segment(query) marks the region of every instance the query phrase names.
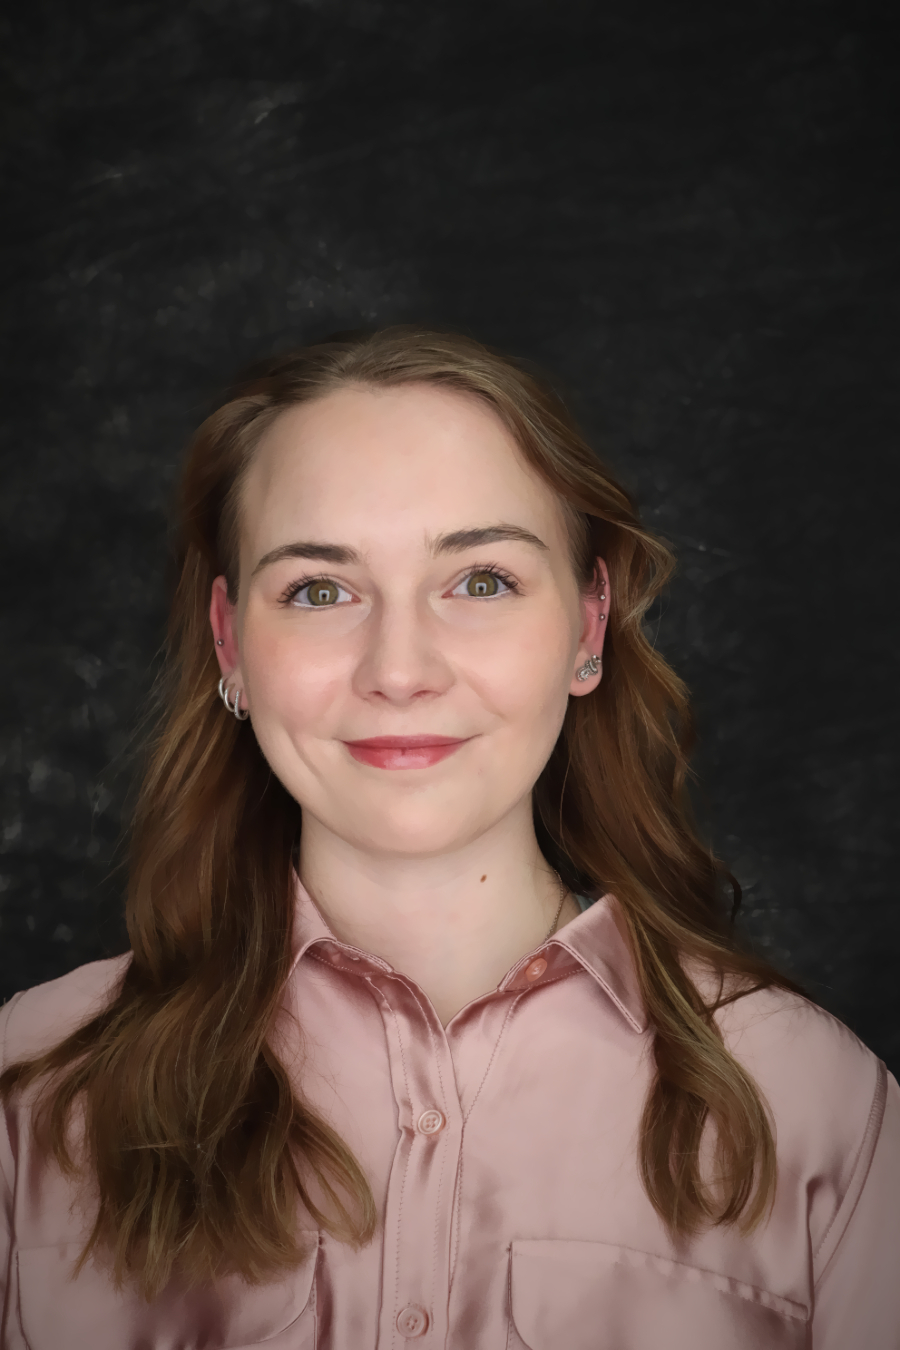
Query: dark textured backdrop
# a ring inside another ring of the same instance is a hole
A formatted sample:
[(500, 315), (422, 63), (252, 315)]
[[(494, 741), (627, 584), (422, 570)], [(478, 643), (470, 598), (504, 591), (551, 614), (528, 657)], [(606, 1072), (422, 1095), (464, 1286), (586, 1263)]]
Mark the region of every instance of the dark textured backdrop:
[(3, 546), (0, 717), (3, 721), (0, 998), (117, 947), (121, 875), (115, 871), (133, 730), (152, 679), (164, 617), (167, 504), (181, 448), (218, 386), (245, 359), (341, 327), (422, 318), (459, 326), (556, 369), (596, 439), (680, 555), (680, 570), (659, 623), (659, 641), (696, 694), (710, 829), (746, 889), (745, 922), (755, 939), (900, 1070), (899, 934), (894, 847), (898, 630), (893, 610), (898, 565), (894, 502), (897, 419), (898, 228), (896, 62), (886, 6), (836, 0), (400, 0), (79, 0), (30, 0), (2, 17)]

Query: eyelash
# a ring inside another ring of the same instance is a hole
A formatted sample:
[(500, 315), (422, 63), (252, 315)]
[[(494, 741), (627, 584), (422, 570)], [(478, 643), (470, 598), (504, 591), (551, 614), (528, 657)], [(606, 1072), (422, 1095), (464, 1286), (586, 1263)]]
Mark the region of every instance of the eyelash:
[(474, 575), (489, 575), (494, 576), (505, 584), (511, 593), (518, 593), (520, 588), (518, 582), (508, 572), (494, 564), (476, 565), (469, 568), (456, 584), (457, 587)]
[[(473, 575), (491, 575), (497, 577), (508, 589), (512, 593), (518, 593), (520, 588), (518, 583), (509, 573), (494, 564), (472, 566), (459, 580), (453, 590)], [(293, 581), (283, 593), (279, 600), (280, 605), (290, 605), (300, 592), (308, 586), (316, 582), (326, 581), (331, 582), (333, 579), (322, 574), (304, 576)]]
[(307, 575), (297, 579), (288, 586), (279, 599), (279, 604), (286, 605), (291, 603), (302, 590), (316, 582), (332, 582), (333, 579), (323, 574)]

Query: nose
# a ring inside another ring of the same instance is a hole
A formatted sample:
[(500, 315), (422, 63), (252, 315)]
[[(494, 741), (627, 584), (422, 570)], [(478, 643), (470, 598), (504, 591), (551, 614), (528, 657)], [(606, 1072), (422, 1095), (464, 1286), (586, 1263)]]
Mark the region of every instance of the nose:
[(411, 597), (383, 602), (376, 606), (366, 622), (365, 645), (356, 669), (354, 683), (356, 692), (366, 699), (386, 702), (401, 707), (415, 700), (441, 695), (451, 686), (453, 677), (449, 665), (440, 652), (433, 617)]

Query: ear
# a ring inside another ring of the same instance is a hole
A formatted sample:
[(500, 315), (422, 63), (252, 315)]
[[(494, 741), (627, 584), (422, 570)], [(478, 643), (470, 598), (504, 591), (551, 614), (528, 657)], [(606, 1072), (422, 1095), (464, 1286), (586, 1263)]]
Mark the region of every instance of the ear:
[[(595, 579), (590, 590), (582, 594), (582, 626), (576, 661), (576, 666), (570, 686), (570, 694), (580, 696), (593, 691), (599, 684), (602, 678), (602, 653), (611, 601), (608, 571), (605, 561), (597, 557)], [(591, 657), (597, 658), (596, 663), (600, 668), (596, 674), (590, 674), (584, 679), (578, 679), (578, 671), (582, 669)]]
[(234, 623), (235, 613), (234, 606), (229, 602), (227, 583), (224, 576), (219, 576), (213, 581), (209, 614), (216, 654), (222, 675), (227, 678), (236, 673), (238, 687), (243, 687), (240, 669), (240, 657)]

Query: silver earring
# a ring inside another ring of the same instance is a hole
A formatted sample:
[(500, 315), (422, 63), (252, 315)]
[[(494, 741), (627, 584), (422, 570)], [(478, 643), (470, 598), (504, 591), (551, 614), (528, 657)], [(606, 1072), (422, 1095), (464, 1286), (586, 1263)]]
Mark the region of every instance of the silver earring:
[(232, 713), (238, 721), (245, 721), (249, 716), (249, 710), (245, 708), (242, 712), (240, 705), (242, 692), (240, 689), (234, 691), (234, 699), (233, 706), (229, 699), (229, 691), (224, 682), (224, 677), (221, 677), (218, 686), (218, 693), (228, 711)]
[(221, 638), (216, 640), (216, 645), (220, 647), (224, 645), (224, 639), (221, 639)]
[(592, 655), (577, 672), (577, 677), (579, 681), (585, 681), (594, 676), (600, 674), (602, 677), (602, 661), (600, 655)]

